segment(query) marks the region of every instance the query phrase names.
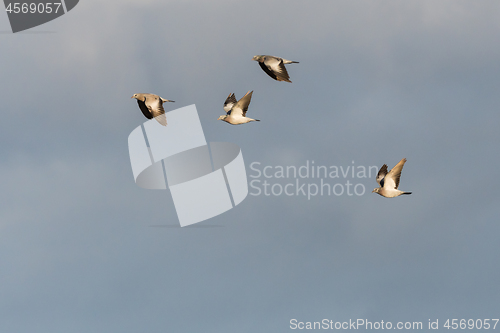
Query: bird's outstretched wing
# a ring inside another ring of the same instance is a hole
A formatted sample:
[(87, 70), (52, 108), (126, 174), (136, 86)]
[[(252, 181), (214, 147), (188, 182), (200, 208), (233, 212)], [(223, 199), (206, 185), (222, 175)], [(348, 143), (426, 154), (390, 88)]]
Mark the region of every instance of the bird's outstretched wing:
[(253, 92), (254, 91), (248, 91), (232, 108), (229, 113), (233, 116), (236, 116), (245, 117), (250, 103)]
[(274, 72), (270, 70), (263, 62), (259, 62), (260, 67), (272, 78), (275, 80), (277, 80), (277, 77)]
[(386, 187), (391, 188), (398, 189), (398, 188), (400, 181), (401, 172), (406, 161), (408, 161), (404, 157), (398, 164), (391, 169), (385, 178), (386, 186)]
[(376, 180), (378, 184), (382, 187), (384, 186), (384, 178), (386, 175), (388, 171), (387, 170), (387, 166), (385, 163), (380, 169), (377, 175)]
[[(268, 74), (276, 80), (281, 81), (291, 82), (287, 71), (281, 58), (270, 56), (266, 56), (263, 63), (268, 70), (268, 71), (265, 70)], [(268, 73), (271, 71), (272, 75)]]
[(137, 98), (137, 102), (138, 104), (140, 109), (146, 118), (151, 119), (154, 117), (146, 105), (145, 102), (138, 99)]
[(146, 99), (145, 103), (149, 110), (151, 114), (161, 125), (166, 126), (167, 124), (165, 113), (162, 103), (161, 99), (157, 96), (158, 97), (151, 97), (147, 96)]
[(234, 105), (238, 102), (237, 101), (235, 97), (234, 93), (230, 94), (229, 95), (224, 103), (224, 110), (228, 115)]

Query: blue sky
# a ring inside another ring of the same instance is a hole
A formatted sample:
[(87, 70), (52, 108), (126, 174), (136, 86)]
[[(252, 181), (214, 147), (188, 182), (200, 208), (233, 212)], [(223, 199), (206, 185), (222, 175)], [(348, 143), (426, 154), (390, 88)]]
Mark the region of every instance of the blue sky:
[[(499, 181), (496, 175), (499, 163), (500, 43), (499, 3), (492, 1), (220, 1), (84, 1), (60, 18), (22, 33), (11, 34), (6, 13), (0, 16), (2, 122), (0, 128), (2, 186), (0, 193), (0, 332), (289, 332), (291, 319), (306, 321), (363, 319), (396, 322), (480, 318), (498, 318)], [(147, 91), (177, 102), (166, 105), (168, 110), (196, 103), (207, 141), (234, 142), (241, 147), (248, 173), (251, 163), (300, 167), (309, 161), (328, 166), (393, 166), (402, 158), (407, 157), (399, 188), (414, 194), (388, 200), (370, 192), (377, 185), (374, 178), (354, 180), (367, 187), (364, 196), (250, 196), (233, 210), (204, 222), (204, 228), (175, 228), (178, 221), (170, 192), (141, 190), (133, 181), (127, 146), (128, 134), (145, 120), (131, 95)], [(217, 120), (228, 93), (234, 92), (238, 98), (249, 90), (254, 91), (248, 115), (262, 121), (235, 127)], [(277, 82), (268, 77), (251, 58), (257, 54), (270, 54), (301, 62), (286, 66), (293, 83)]]

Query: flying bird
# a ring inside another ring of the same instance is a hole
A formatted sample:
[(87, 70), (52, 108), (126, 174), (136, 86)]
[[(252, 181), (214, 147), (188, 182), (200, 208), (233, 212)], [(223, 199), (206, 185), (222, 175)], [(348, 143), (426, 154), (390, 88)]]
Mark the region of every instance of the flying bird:
[(396, 197), (403, 194), (408, 195), (413, 192), (406, 192), (398, 190), (400, 180), (401, 172), (406, 161), (408, 161), (404, 157), (399, 163), (388, 172), (387, 169), (387, 165), (385, 164), (381, 167), (377, 175), (376, 180), (380, 187), (373, 190), (372, 193), (376, 193), (382, 196), (390, 198)]
[(259, 120), (246, 117), (246, 113), (252, 97), (253, 91), (249, 91), (237, 102), (234, 94), (230, 94), (226, 100), (224, 104), (224, 111), (226, 111), (226, 115), (221, 115), (217, 120), (222, 120), (233, 125), (237, 125), (247, 123), (253, 121), (261, 121)]
[(140, 109), (146, 118), (151, 119), (154, 117), (161, 125), (166, 126), (167, 122), (163, 105), (164, 102), (173, 102), (175, 101), (165, 99), (159, 96), (154, 94), (143, 93), (134, 94), (131, 98), (136, 98)]
[(272, 78), (278, 81), (285, 81), (291, 83), (290, 78), (284, 64), (299, 63), (296, 61), (292, 61), (288, 60), (278, 57), (267, 55), (256, 55), (251, 59), (259, 62), (260, 67)]

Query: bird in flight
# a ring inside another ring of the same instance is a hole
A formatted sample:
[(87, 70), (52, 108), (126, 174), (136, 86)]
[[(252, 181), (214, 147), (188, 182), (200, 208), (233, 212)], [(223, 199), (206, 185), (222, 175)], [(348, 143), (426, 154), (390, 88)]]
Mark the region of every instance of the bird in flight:
[(398, 188), (400, 181), (401, 172), (405, 163), (408, 160), (404, 157), (399, 163), (388, 172), (387, 169), (387, 165), (385, 164), (381, 167), (377, 175), (376, 180), (379, 184), (379, 188), (375, 188), (371, 193), (376, 193), (382, 196), (390, 198), (396, 197), (403, 194), (408, 195), (413, 192), (406, 192), (398, 190)]
[(233, 94), (229, 94), (224, 104), (224, 111), (226, 111), (226, 115), (221, 115), (217, 120), (222, 120), (233, 125), (237, 125), (247, 123), (253, 121), (261, 121), (259, 120), (246, 117), (246, 113), (252, 97), (253, 91), (248, 91), (238, 102)]
[(165, 99), (159, 96), (154, 94), (144, 93), (136, 93), (131, 98), (136, 98), (140, 109), (146, 118), (150, 119), (155, 118), (161, 125), (166, 126), (167, 122), (163, 105), (164, 102), (173, 102), (175, 101)]
[(272, 78), (278, 81), (285, 81), (291, 83), (290, 78), (284, 64), (299, 63), (296, 61), (292, 61), (288, 60), (278, 57), (267, 55), (255, 55), (251, 60), (258, 61), (261, 68)]

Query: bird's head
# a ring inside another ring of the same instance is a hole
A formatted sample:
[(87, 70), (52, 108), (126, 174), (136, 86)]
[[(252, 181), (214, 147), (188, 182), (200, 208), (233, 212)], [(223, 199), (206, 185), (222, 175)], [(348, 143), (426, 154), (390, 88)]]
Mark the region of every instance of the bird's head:
[(135, 94), (130, 98), (134, 98), (138, 100), (142, 98), (141, 97), (140, 95), (142, 94)]
[(262, 55), (256, 55), (251, 59), (255, 61), (260, 61), (263, 57)]
[(375, 188), (372, 192), (373, 193), (379, 193), (379, 188)]

